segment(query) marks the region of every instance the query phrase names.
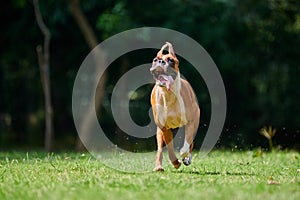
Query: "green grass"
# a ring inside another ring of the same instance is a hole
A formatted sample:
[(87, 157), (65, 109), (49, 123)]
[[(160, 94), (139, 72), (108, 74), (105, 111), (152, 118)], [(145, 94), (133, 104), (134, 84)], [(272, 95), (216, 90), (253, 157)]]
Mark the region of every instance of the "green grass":
[[(300, 157), (298, 152), (281, 152), (265, 153), (248, 151), (244, 152), (213, 151), (206, 157), (202, 159), (196, 154), (191, 166), (187, 167), (183, 166), (177, 171), (172, 168), (165, 156), (164, 160), (165, 172), (131, 173), (124, 173), (105, 166), (88, 154), (65, 153), (53, 154), (40, 153), (4, 152), (0, 153), (0, 199), (124, 199), (252, 199), (300, 199)], [(153, 165), (153, 157), (148, 157), (149, 165)], [(116, 163), (121, 161), (116, 159)]]

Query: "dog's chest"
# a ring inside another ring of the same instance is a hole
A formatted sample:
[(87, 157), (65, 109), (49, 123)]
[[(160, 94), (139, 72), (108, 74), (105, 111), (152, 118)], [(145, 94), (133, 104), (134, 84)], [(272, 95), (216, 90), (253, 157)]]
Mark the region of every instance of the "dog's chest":
[(156, 122), (159, 126), (164, 127), (168, 129), (173, 128), (177, 128), (186, 125), (187, 123), (185, 107), (183, 100), (180, 94), (181, 93), (174, 94), (176, 93), (168, 91), (164, 88), (160, 88), (160, 87), (156, 89), (155, 94), (155, 102), (156, 102), (154, 106), (156, 117), (155, 115), (156, 121)]

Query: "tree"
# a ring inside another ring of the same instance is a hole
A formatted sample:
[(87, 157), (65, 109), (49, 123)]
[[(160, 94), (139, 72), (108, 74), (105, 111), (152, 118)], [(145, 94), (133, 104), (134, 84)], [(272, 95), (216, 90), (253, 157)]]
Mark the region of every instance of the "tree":
[(46, 151), (50, 152), (52, 150), (53, 146), (53, 127), (52, 116), (53, 112), (51, 100), (50, 79), (49, 70), (50, 48), (50, 42), (51, 36), (50, 32), (48, 28), (45, 24), (42, 17), (39, 6), (39, 0), (33, 0), (33, 2), (35, 13), (37, 23), (44, 36), (44, 43), (43, 47), (40, 45), (36, 47), (39, 62), (40, 72), (44, 93), (45, 107), (45, 142), (45, 147)]
[[(71, 12), (81, 31), (84, 36), (87, 43), (91, 50), (95, 48), (98, 44), (97, 38), (92, 28), (82, 10), (80, 6), (80, 1), (78, 0), (69, 0), (66, 2), (68, 2)], [(96, 95), (95, 104), (96, 104), (94, 109), (93, 105), (88, 112), (87, 110), (87, 116), (85, 117), (81, 127), (80, 128), (80, 133), (85, 133), (81, 136), (84, 137), (81, 139), (88, 141), (91, 137), (92, 122), (91, 118), (93, 117), (92, 112), (93, 109), (99, 110), (105, 91), (106, 79), (106, 73), (104, 73), (100, 81), (98, 91)], [(85, 149), (85, 148), (82, 142), (79, 137), (77, 144), (77, 150), (82, 151)], [(102, 54), (101, 53), (101, 49), (97, 48), (96, 51), (96, 55), (104, 55)], [(103, 66), (104, 61), (103, 59), (102, 61), (103, 63), (97, 63), (97, 66)], [(95, 59), (96, 62), (99, 62), (99, 59)]]

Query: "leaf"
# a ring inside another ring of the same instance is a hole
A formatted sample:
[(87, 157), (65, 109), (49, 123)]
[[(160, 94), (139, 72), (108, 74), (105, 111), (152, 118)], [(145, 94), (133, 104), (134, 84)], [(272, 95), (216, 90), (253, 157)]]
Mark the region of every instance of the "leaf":
[(263, 155), (263, 151), (261, 150), (257, 150), (259, 151), (254, 152), (252, 156), (253, 158), (257, 157), (261, 157)]
[(268, 178), (267, 176), (267, 184), (270, 185), (278, 185), (281, 184), (277, 181), (273, 179), (275, 178), (269, 176)]

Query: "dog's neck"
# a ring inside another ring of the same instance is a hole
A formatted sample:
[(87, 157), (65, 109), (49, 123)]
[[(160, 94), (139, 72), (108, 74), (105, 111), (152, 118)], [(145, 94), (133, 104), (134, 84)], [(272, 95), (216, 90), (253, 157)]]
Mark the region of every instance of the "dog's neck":
[(178, 70), (177, 74), (176, 79), (175, 79), (173, 84), (171, 86), (171, 91), (175, 93), (176, 94), (180, 95), (181, 85), (181, 80), (180, 82), (181, 76), (180, 78), (180, 73)]

